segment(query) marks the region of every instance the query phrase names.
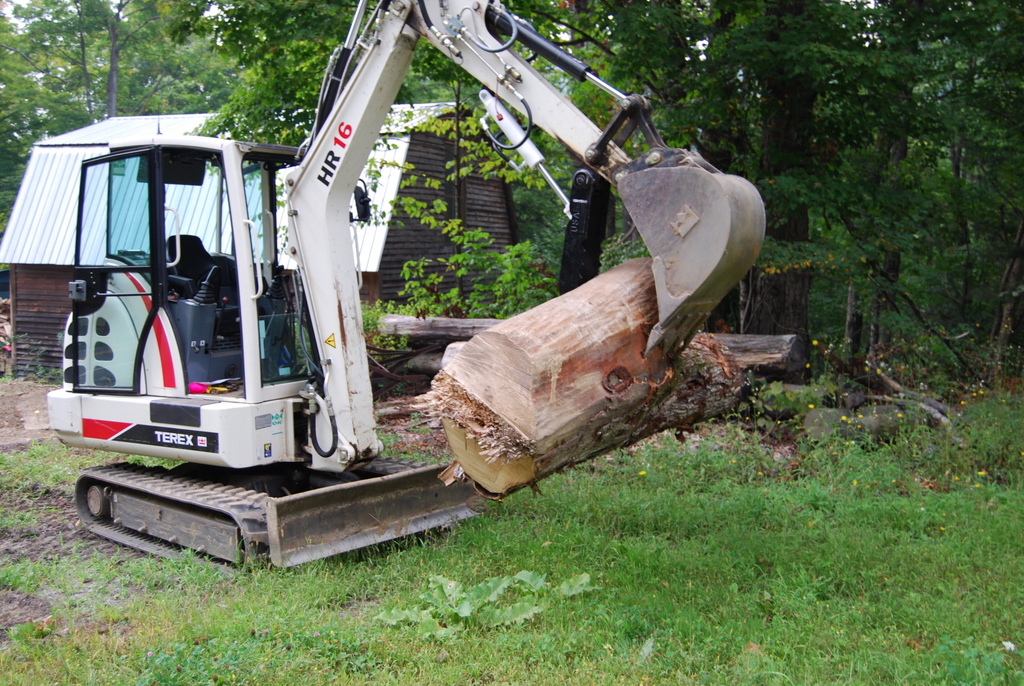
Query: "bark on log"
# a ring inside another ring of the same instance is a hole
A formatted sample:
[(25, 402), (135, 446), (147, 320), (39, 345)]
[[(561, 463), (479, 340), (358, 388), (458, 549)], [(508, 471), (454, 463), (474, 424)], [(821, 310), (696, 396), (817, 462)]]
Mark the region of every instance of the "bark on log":
[(437, 374), (443, 366), (443, 359), (445, 351), (440, 349), (417, 355), (411, 358), (404, 363), (398, 366), (396, 370), (398, 373), (411, 375), (420, 374), (431, 377)]
[[(738, 402), (745, 375), (729, 355), (721, 336), (699, 335), (686, 349), (667, 356), (657, 349), (644, 358), (648, 334), (659, 316), (649, 260), (633, 260), (597, 277), (580, 288), (497, 325), (473, 338), (435, 379), (424, 405), (442, 418), (456, 459), (444, 475), (448, 480), (469, 477), (484, 494), (503, 495), (567, 467), (664, 430), (684, 426), (729, 412)], [(760, 352), (748, 359), (763, 359)]]
[(382, 316), (378, 325), (378, 330), (381, 334), (407, 337), (416, 341), (465, 341), (503, 321), (496, 319), (460, 319), (435, 317), (419, 318), (411, 316), (388, 314)]

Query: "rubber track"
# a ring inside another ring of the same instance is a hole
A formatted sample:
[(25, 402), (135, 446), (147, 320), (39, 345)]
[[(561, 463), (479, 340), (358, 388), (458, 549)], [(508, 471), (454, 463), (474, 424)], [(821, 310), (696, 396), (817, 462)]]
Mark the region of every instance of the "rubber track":
[[(162, 470), (124, 463), (87, 469), (79, 477), (80, 483), (86, 480), (150, 495), (225, 515), (237, 524), (242, 534), (246, 558), (252, 558), (264, 552), (268, 540), (265, 509), (262, 502), (269, 496), (259, 492), (190, 477), (172, 475)], [(84, 495), (85, 487), (75, 500), (85, 527), (104, 537), (166, 557), (178, 551), (177, 547), (158, 539), (114, 524), (109, 520), (92, 516), (82, 502), (78, 502)]]

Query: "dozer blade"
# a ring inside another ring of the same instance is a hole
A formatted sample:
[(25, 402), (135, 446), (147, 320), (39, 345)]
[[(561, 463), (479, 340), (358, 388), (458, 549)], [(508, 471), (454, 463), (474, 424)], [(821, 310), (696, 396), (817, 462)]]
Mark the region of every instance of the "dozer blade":
[(755, 261), (763, 241), (765, 225), (764, 207), (758, 191), (749, 181), (740, 177), (716, 172), (695, 166), (657, 166), (623, 174), (617, 184), (620, 195), (652, 256), (660, 319), (648, 339), (647, 354), (659, 344), (668, 353), (690, 341), (715, 306), (745, 274)]
[(332, 486), (290, 496), (268, 499), (266, 503), (270, 559), (276, 565), (287, 567), (439, 527), (443, 527), (476, 515), (480, 500), (467, 484), (458, 484), (459, 488), (452, 490), (441, 482), (439, 475), (445, 465), (425, 465), (415, 468), (353, 483)]

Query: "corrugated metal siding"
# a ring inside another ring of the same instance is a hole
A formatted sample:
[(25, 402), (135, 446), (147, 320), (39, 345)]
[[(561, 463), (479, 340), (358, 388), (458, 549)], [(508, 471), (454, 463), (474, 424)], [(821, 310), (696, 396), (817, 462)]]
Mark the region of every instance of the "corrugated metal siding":
[(62, 363), (64, 326), (70, 310), (67, 283), (73, 279), (73, 268), (69, 266), (31, 265), (12, 265), (12, 297), (17, 306), (12, 311), (16, 339), (15, 361), (17, 374), (21, 375), (41, 369), (61, 369)]
[(73, 260), (81, 161), (107, 153), (106, 147), (46, 148), (37, 146), (32, 153), (0, 247), (0, 263), (43, 264), (71, 265)]
[(211, 115), (205, 114), (181, 115), (130, 117), (117, 117), (37, 143), (33, 150), (0, 246), (0, 263), (70, 265), (74, 262), (74, 238), (82, 160), (107, 154), (109, 141), (120, 138), (155, 135), (158, 129), (165, 135), (180, 135), (192, 132)]
[(399, 138), (391, 137), (380, 139), (368, 163), (363, 178), (368, 180), (372, 210), (372, 221), (364, 223), (353, 223), (354, 249), (357, 256), (358, 269), (363, 272), (375, 272), (379, 270), (392, 216), (392, 204), (397, 196), (402, 178), (402, 168), (406, 160), (410, 139), (408, 135)]

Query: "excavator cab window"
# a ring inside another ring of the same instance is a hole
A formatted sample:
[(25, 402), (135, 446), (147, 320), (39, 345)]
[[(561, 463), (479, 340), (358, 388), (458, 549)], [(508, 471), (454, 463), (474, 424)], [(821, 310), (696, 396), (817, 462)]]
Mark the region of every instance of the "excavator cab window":
[(262, 385), (268, 386), (304, 378), (308, 375), (303, 347), (308, 344), (296, 304), (295, 284), (291, 270), (278, 259), (278, 229), (276, 221), (276, 212), (278, 205), (276, 175), (282, 164), (264, 159), (245, 159), (242, 170), (245, 193), (247, 220), (253, 252), (253, 267), (257, 274), (258, 283), (262, 280), (262, 295), (257, 299), (258, 329)]

